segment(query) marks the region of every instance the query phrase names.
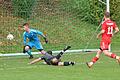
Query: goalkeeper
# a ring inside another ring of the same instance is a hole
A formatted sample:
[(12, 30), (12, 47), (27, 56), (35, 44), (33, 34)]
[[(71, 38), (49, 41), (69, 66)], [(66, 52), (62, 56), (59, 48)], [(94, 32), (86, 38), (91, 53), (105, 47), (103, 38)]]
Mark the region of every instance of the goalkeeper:
[(60, 58), (61, 58), (61, 57), (67, 49), (71, 48), (72, 47), (68, 46), (66, 48), (57, 55), (55, 56), (52, 55), (52, 51), (48, 51), (45, 55), (37, 59), (36, 59), (29, 63), (29, 64), (33, 64), (40, 61), (44, 60), (47, 65), (51, 65), (60, 66), (65, 66), (74, 65), (76, 63), (74, 62), (62, 62)]
[[(31, 53), (31, 49), (34, 47), (38, 50), (43, 54), (47, 53), (44, 51), (40, 41), (38, 37), (38, 35), (41, 35), (44, 39), (47, 44), (48, 42), (48, 41), (45, 35), (41, 32), (37, 30), (31, 29), (30, 28), (28, 23), (27, 23), (23, 24), (23, 25), (25, 32), (23, 33), (23, 37), (24, 41), (23, 39), (24, 43), (23, 53), (28, 53), (29, 57), (30, 55), (29, 59), (32, 59), (33, 57), (33, 55)], [(28, 38), (28, 40), (30, 41), (26, 42)]]

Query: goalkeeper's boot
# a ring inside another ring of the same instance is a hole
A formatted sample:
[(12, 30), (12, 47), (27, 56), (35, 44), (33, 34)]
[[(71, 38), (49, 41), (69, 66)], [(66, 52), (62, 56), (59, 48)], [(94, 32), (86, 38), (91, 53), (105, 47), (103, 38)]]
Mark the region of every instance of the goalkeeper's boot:
[(29, 59), (32, 59), (33, 57), (33, 55), (30, 55)]
[(90, 69), (94, 63), (92, 62), (86, 62), (87, 65)]
[(75, 62), (71, 62), (72, 67), (74, 64), (75, 66)]

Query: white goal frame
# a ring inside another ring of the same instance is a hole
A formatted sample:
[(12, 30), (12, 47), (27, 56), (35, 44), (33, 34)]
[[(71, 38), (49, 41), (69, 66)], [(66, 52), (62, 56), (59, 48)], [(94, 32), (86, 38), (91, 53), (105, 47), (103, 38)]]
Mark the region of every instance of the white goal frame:
[[(99, 50), (97, 49), (87, 49), (88, 46), (90, 42), (88, 42), (86, 47), (84, 48), (86, 49), (73, 50), (69, 50), (65, 52), (74, 53), (87, 52), (95, 52)], [(9, 54), (5, 53), (7, 54), (1, 54), (0, 52), (0, 56), (21, 56), (19, 55), (23, 56), (21, 55), (26, 55), (28, 54), (18, 53), (13, 53)], [(104, 2), (101, 0), (98, 1), (100, 2), (105, 5), (106, 5), (106, 11), (109, 12), (110, 12), (110, 5), (109, 4), (110, 0), (106, 0), (106, 2)], [(59, 53), (61, 51), (53, 51), (53, 53)], [(109, 46), (109, 51), (111, 51), (111, 43)], [(31, 54), (40, 54), (38, 52), (34, 52)], [(96, 30), (99, 30), (97, 29), (101, 26), (102, 22), (101, 23)], [(92, 38), (91, 37), (91, 39), (92, 39)]]

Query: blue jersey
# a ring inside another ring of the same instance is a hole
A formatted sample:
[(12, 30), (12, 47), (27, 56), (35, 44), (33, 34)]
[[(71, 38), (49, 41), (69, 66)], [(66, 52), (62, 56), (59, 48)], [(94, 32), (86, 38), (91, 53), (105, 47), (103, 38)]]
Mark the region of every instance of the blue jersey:
[(39, 42), (40, 41), (38, 37), (38, 35), (40, 35), (44, 37), (44, 34), (41, 32), (37, 30), (32, 29), (31, 28), (29, 33), (25, 31), (23, 34), (24, 43), (26, 46), (26, 41), (28, 37), (29, 41), (30, 42)]

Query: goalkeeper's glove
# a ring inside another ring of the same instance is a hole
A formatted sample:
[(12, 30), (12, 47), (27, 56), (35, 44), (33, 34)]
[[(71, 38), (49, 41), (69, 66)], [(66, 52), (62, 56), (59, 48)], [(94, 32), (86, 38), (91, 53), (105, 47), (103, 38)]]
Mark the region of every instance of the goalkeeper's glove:
[(44, 38), (46, 45), (48, 42), (47, 38), (45, 36)]

